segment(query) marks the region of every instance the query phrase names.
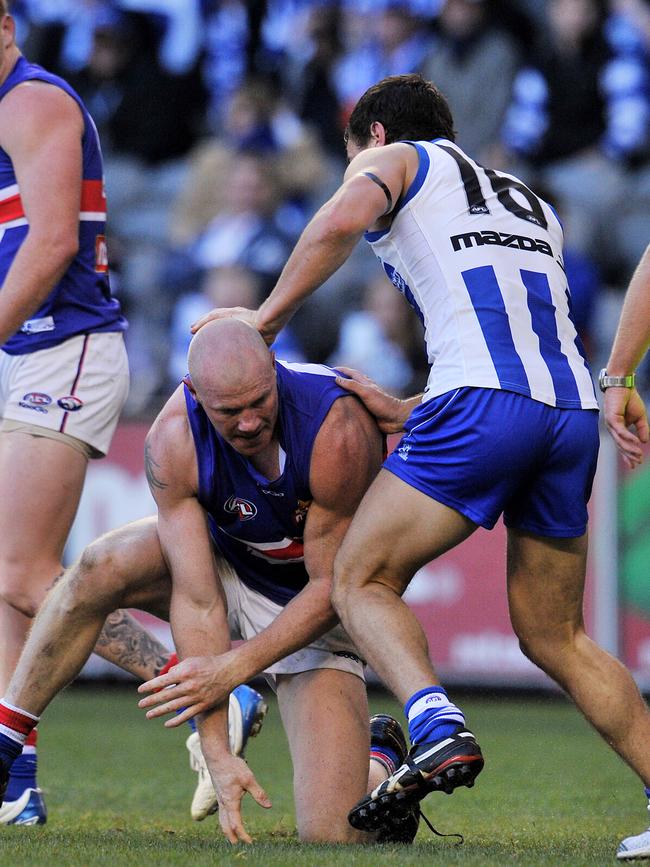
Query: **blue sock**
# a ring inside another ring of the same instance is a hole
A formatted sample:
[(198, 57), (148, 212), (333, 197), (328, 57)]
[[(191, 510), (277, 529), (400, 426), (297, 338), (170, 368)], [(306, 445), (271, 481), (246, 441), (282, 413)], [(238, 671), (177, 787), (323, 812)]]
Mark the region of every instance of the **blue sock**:
[[(647, 787), (644, 789), (646, 797), (650, 800), (650, 787)], [(650, 807), (649, 808), (650, 810)]]
[(5, 764), (10, 765), (21, 755), (23, 749), (23, 745), (5, 735), (0, 732), (0, 757), (4, 760)]
[(26, 789), (30, 788), (34, 789), (37, 788), (36, 776), (37, 770), (37, 755), (35, 751), (30, 751), (18, 756), (11, 767), (9, 781), (4, 801), (14, 801), (18, 799)]
[(378, 760), (385, 766), (390, 776), (400, 766), (399, 758), (396, 752), (388, 746), (383, 745), (379, 746), (374, 746), (371, 742), (370, 749), (370, 757)]
[(449, 701), (445, 690), (438, 686), (431, 686), (416, 692), (408, 701), (405, 706), (404, 711), (408, 720), (409, 734), (412, 746), (425, 742), (440, 740), (452, 734), (460, 727), (465, 725), (465, 718), (459, 708)]

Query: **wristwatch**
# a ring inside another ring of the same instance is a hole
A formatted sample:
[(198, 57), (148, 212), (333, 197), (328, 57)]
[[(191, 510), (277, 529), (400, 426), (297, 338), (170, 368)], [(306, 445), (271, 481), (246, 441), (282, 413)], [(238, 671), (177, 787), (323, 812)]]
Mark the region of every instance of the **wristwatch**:
[(599, 387), (602, 392), (605, 392), (607, 388), (614, 387), (635, 388), (635, 373), (623, 376), (616, 376), (608, 375), (607, 371), (604, 367), (600, 372), (598, 380)]

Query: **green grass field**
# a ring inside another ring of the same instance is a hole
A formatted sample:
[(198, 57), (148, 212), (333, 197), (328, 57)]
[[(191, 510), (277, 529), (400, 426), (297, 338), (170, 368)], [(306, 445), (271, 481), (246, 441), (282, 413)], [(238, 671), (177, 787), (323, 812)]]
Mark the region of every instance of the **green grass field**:
[[(0, 828), (0, 864), (10, 865), (173, 865), (332, 865), (368, 867), (379, 864), (548, 865), (612, 865), (618, 838), (641, 831), (646, 819), (643, 791), (633, 776), (600, 741), (568, 703), (554, 698), (521, 699), (463, 699), (462, 704), (472, 728), (479, 734), (487, 765), (473, 790), (462, 789), (450, 796), (435, 793), (424, 802), (426, 814), (440, 831), (465, 834), (463, 846), (433, 837), (423, 824), (413, 847), (330, 847), (299, 844), (295, 839), (289, 755), (273, 698), (263, 731), (248, 749), (248, 759), (275, 806), (265, 812), (250, 801), (245, 808), (246, 825), (256, 841), (253, 846), (233, 848), (222, 839), (216, 818), (194, 824), (188, 814), (195, 775), (189, 770), (184, 742), (188, 730), (168, 732), (160, 723), (147, 722), (137, 708), (134, 687), (97, 689), (74, 688), (61, 695), (47, 712), (41, 728), (40, 780), (48, 798), (49, 822), (44, 828)], [(400, 713), (395, 704), (380, 693), (371, 696), (372, 709)]]

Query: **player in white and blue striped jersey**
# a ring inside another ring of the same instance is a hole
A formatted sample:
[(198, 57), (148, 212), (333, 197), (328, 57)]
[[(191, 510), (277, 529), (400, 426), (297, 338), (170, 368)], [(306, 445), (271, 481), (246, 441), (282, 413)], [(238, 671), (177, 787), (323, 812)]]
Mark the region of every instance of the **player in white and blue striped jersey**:
[(336, 558), (334, 604), (348, 632), (377, 673), (405, 705), (412, 746), (408, 759), (393, 775), (352, 810), (349, 821), (368, 831), (434, 790), (452, 791), (457, 785), (472, 785), (484, 762), (460, 709), (449, 700), (430, 663), (424, 632), (400, 596), (419, 567), (467, 538), (479, 525), (491, 529), (501, 514), (508, 529), (508, 595), (512, 622), (524, 652), (569, 693), (585, 716), (648, 785), (650, 781), (650, 716), (629, 672), (585, 635), (582, 610), (587, 544), (587, 510), (598, 453), (598, 406), (588, 367), (572, 320), (570, 297), (562, 259), (563, 230), (552, 208), (514, 176), (480, 166), (454, 144), (453, 120), (444, 96), (418, 75), (389, 77), (365, 92), (351, 115), (346, 142), (350, 163), (343, 184), (306, 227), (273, 292), (257, 311), (217, 310), (200, 321), (234, 315), (248, 319), (270, 342), (301, 302), (339, 267), (364, 233), (389, 277), (423, 321), (431, 372), (424, 395), (400, 402), (364, 381), (340, 382), (361, 397), (386, 431), (406, 431), (363, 500)]

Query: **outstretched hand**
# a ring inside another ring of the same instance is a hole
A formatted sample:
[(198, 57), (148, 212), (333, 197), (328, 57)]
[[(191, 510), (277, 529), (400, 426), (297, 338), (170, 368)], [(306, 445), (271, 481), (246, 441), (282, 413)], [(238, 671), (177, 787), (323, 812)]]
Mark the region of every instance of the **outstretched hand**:
[[(646, 406), (636, 389), (630, 389), (619, 387), (610, 387), (605, 391), (604, 408), (605, 422), (626, 465), (629, 469), (633, 469), (643, 461), (642, 443), (648, 443), (650, 436)], [(629, 428), (635, 427), (636, 433)]]
[(200, 713), (205, 712), (226, 700), (231, 691), (246, 679), (238, 675), (230, 651), (216, 656), (189, 657), (174, 666), (167, 672), (138, 686), (138, 693), (153, 693), (139, 701), (138, 707), (147, 710), (147, 719), (153, 719), (169, 713), (181, 712), (165, 722), (166, 727), (176, 727)]
[(239, 842), (252, 843), (252, 839), (244, 827), (241, 814), (241, 802), (247, 791), (259, 805), (266, 809), (272, 808), (272, 804), (267, 794), (257, 781), (252, 771), (243, 759), (225, 753), (218, 760), (205, 757), (215, 789), (219, 806), (219, 820), (224, 834), (232, 845)]
[(269, 330), (268, 328), (262, 327), (259, 321), (259, 311), (241, 307), (232, 307), (230, 308), (215, 308), (201, 317), (192, 324), (191, 329), (192, 334), (194, 334), (210, 321), (221, 319), (236, 318), (241, 320), (247, 323), (260, 332), (266, 343), (269, 345), (275, 340), (276, 333)]
[(336, 369), (346, 376), (337, 376), (336, 381), (338, 385), (357, 396), (363, 402), (367, 409), (376, 419), (379, 429), (384, 433), (389, 434), (401, 432), (412, 408), (411, 402), (400, 399), (384, 391), (369, 377), (354, 369), (340, 366)]

